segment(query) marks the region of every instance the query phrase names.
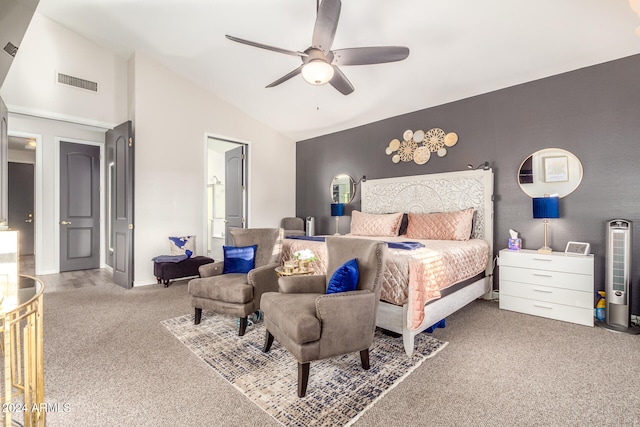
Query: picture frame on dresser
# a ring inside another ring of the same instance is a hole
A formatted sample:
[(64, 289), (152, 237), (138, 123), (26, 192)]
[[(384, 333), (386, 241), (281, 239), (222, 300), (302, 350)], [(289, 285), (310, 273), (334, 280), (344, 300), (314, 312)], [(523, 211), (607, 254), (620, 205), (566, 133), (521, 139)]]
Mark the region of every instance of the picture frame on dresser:
[(590, 244), (585, 242), (579, 242), (569, 241), (566, 246), (565, 253), (571, 255), (589, 255), (590, 251)]

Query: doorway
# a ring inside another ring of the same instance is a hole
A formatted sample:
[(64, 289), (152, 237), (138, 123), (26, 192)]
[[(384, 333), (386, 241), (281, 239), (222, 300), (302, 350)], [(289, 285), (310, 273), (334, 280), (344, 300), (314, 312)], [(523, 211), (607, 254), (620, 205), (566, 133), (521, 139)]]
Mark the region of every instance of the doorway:
[(219, 137), (208, 136), (206, 145), (207, 155), (207, 227), (206, 231), (207, 241), (206, 247), (208, 256), (214, 259), (223, 259), (223, 245), (230, 244), (228, 240), (228, 229), (232, 227), (246, 228), (248, 223), (247, 212), (247, 174), (248, 144)]
[(19, 268), (20, 274), (35, 275), (35, 223), (36, 219), (35, 212), (36, 188), (35, 184), (36, 156), (37, 136), (27, 137), (9, 135), (8, 140), (8, 225), (10, 229), (18, 231)]
[(59, 151), (60, 167), (60, 207), (59, 211), (60, 219), (60, 255), (59, 268), (60, 272), (78, 270), (96, 269), (100, 267), (100, 243), (101, 239), (100, 226), (100, 170), (101, 150), (100, 146), (60, 141)]

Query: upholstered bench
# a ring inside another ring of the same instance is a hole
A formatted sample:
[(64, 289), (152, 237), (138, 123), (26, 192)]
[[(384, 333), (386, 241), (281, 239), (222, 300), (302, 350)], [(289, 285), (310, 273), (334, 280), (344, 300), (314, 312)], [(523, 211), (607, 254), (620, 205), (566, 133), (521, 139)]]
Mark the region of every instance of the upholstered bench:
[(157, 279), (157, 283), (164, 283), (164, 287), (168, 287), (171, 279), (184, 278), (188, 277), (199, 276), (198, 268), (202, 265), (206, 264), (213, 263), (213, 259), (203, 256), (195, 256), (179, 262), (154, 262), (154, 274)]

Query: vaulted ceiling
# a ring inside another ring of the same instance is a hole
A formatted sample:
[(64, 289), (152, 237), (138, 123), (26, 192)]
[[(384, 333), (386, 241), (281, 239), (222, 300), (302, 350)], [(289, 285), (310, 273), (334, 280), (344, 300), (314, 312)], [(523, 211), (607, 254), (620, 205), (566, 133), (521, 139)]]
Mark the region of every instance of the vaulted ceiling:
[(295, 140), (302, 140), (588, 66), (640, 53), (640, 38), (634, 33), (640, 25), (640, 16), (633, 11), (628, 0), (344, 0), (333, 48), (394, 45), (410, 47), (410, 56), (404, 61), (386, 64), (342, 67), (343, 71), (356, 89), (346, 97), (329, 85), (313, 86), (297, 76), (273, 88), (264, 87), (299, 66), (301, 59), (236, 43), (225, 38), (226, 34), (294, 51), (303, 51), (310, 46), (316, 14), (316, 0), (41, 0), (37, 11), (79, 34), (126, 57), (134, 51), (142, 52), (226, 101)]

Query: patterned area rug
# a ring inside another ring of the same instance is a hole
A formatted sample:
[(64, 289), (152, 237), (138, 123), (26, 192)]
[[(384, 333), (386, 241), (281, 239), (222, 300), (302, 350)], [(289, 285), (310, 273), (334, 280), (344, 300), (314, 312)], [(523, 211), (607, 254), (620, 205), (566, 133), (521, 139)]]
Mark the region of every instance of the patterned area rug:
[(281, 423), (288, 426), (336, 426), (349, 425), (388, 391), (397, 385), (426, 359), (433, 356), (448, 344), (423, 333), (416, 336), (416, 350), (410, 359), (404, 352), (401, 338), (392, 338), (377, 331), (370, 352), (370, 370), (366, 371), (361, 368), (359, 352), (312, 363), (306, 397), (301, 399), (297, 397), (297, 360), (275, 340), (269, 353), (262, 353), (265, 331), (263, 322), (249, 327), (243, 338), (237, 335), (236, 318), (203, 311), (202, 323), (196, 327), (193, 323), (193, 314), (163, 321), (163, 325), (178, 339), (253, 402)]

